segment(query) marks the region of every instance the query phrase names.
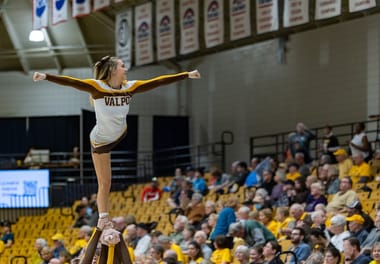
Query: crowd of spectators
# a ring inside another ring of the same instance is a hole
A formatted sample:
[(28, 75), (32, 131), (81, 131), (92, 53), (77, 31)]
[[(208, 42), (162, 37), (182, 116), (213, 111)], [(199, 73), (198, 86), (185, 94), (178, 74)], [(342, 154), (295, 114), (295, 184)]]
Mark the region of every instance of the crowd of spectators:
[[(368, 184), (376, 180), (373, 165), (380, 157), (379, 153), (372, 150), (365, 133), (363, 124), (356, 124), (353, 139), (349, 142), (347, 148), (342, 148), (331, 127), (326, 126), (318, 157), (313, 158), (310, 152), (310, 142), (316, 135), (303, 124), (299, 122), (294, 133), (289, 134), (289, 146), (282, 162), (269, 157), (262, 159), (255, 157), (248, 164), (244, 161), (233, 161), (229, 172), (224, 172), (217, 168), (212, 168), (206, 178), (203, 168), (188, 167), (183, 171), (178, 167), (168, 186), (159, 186), (158, 178), (153, 178), (151, 183), (143, 189), (140, 198), (142, 202), (154, 205), (155, 201), (162, 199), (164, 191), (170, 194), (166, 201), (168, 210), (178, 214), (174, 221), (171, 232), (167, 233), (156, 229), (157, 223), (138, 223), (133, 215), (114, 217), (113, 222), (114, 228), (122, 233), (133, 263), (171, 263), (258, 264), (274, 264), (278, 263), (297, 264), (327, 264), (340, 263), (351, 264), (380, 263), (380, 211), (377, 204), (372, 208), (377, 212), (364, 211), (363, 202), (359, 197), (358, 192), (376, 192), (380, 190), (368, 188)], [(32, 264), (49, 263), (69, 263), (71, 258), (75, 262), (83, 251), (96, 223), (96, 203), (84, 200), (76, 209), (77, 219), (73, 227), (79, 228), (78, 238), (73, 248), (65, 249), (63, 235), (58, 233), (51, 238), (54, 242), (54, 247), (49, 247), (43, 238), (36, 239), (36, 255)], [(8, 235), (7, 226), (3, 225), (3, 246), (10, 246), (14, 238)]]

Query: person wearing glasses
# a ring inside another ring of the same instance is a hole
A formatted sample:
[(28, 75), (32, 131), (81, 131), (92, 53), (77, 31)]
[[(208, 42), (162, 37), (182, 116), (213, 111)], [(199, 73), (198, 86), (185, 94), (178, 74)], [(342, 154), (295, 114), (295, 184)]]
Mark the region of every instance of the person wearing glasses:
[(129, 107), (132, 97), (136, 94), (149, 91), (159, 86), (165, 85), (188, 78), (192, 79), (196, 79), (200, 78), (200, 74), (197, 70), (170, 75), (164, 75), (148, 80), (127, 80), (127, 70), (126, 66), (122, 60), (116, 57), (106, 56), (94, 64), (94, 79), (80, 79), (67, 76), (54, 75), (46, 73), (35, 72), (33, 76), (33, 81), (40, 81), (45, 80), (66, 86), (70, 86), (79, 90), (89, 93), (94, 105), (96, 120), (96, 124), (90, 134), (92, 157), (97, 177), (98, 187), (97, 203), (99, 212), (99, 218), (97, 226), (100, 230), (112, 228), (112, 223), (109, 216), (109, 203), (108, 198), (111, 185), (111, 158), (110, 151), (126, 136), (127, 128), (126, 117), (129, 111)]

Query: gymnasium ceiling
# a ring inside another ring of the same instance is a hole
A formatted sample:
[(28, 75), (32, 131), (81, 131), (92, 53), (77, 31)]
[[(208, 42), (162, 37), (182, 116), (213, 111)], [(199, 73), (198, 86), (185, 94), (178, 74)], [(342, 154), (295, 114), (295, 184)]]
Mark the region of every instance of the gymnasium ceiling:
[[(147, 2), (147, 0), (130, 0), (111, 4), (111, 6), (101, 11), (93, 12), (89, 15), (75, 19), (71, 18), (65, 22), (43, 29), (45, 40), (41, 42), (29, 42), (29, 34), (32, 29), (32, 0), (0, 0), (0, 72), (13, 71), (28, 73), (35, 70), (48, 69), (56, 69), (58, 73), (65, 69), (70, 68), (91, 67), (95, 61), (106, 55), (115, 54), (115, 40), (114, 35), (115, 14), (121, 9)], [(378, 13), (380, 12), (380, 5), (365, 12), (358, 12), (354, 14), (347, 14), (347, 1), (342, 1), (342, 15), (335, 18), (317, 22), (313, 21), (307, 24), (297, 27), (257, 36), (239, 41), (231, 42), (226, 41), (223, 45), (210, 49), (201, 48), (199, 52), (189, 55), (194, 57), (222, 51), (244, 45), (250, 45), (256, 42), (268, 39), (282, 37), (287, 40), (289, 34), (342, 22)], [(183, 56), (173, 59), (173, 62), (190, 57)], [(310, 10), (310, 17), (313, 17), (313, 10)], [(225, 26), (227, 31), (229, 26), (227, 22)], [(229, 16), (226, 9), (225, 16)], [(252, 17), (255, 12), (252, 8)], [(281, 9), (282, 1), (279, 1)], [(179, 35), (177, 31), (177, 41)]]

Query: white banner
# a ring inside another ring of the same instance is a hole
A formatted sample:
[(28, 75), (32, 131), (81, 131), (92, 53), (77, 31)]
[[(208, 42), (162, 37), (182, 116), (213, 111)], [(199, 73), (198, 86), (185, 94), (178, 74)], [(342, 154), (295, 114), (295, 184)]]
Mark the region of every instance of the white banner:
[(68, 0), (53, 0), (52, 13), (52, 23), (53, 25), (57, 24), (61, 22), (67, 21), (68, 17)]
[(44, 28), (48, 26), (48, 0), (33, 0), (33, 29), (39, 29)]
[(72, 5), (72, 15), (73, 17), (77, 17), (87, 15), (91, 12), (91, 0), (73, 0)]
[(175, 28), (174, 5), (174, 0), (156, 0), (156, 35), (157, 57), (158, 60), (162, 60), (170, 58), (175, 57), (176, 53), (175, 46)]
[(376, 6), (376, 0), (349, 0), (349, 12), (355, 12), (360, 11), (371, 8)]
[(115, 3), (119, 3), (124, 1), (126, 0), (114, 0)]
[(199, 33), (198, 35), (199, 28), (199, 0), (180, 0), (180, 29), (181, 35), (180, 50), (180, 54), (187, 54), (199, 50)]
[(250, 4), (250, 0), (230, 0), (230, 39), (233, 40), (239, 39), (247, 37), (251, 35), (251, 27)]
[(93, 5), (93, 11), (97, 11), (104, 8), (108, 7), (110, 4), (110, 0), (94, 0), (93, 3), (94, 7)]
[(132, 22), (132, 13), (131, 9), (127, 9), (120, 12), (116, 14), (115, 30), (116, 56), (122, 60), (125, 64), (128, 70), (131, 66), (131, 54)]
[(205, 20), (204, 23), (205, 39), (205, 43), (207, 48), (216, 46), (222, 44), (224, 41), (224, 0), (205, 0), (204, 16)]
[(321, 19), (325, 19), (337, 16), (341, 14), (341, 0), (316, 0), (315, 15), (315, 19), (317, 20)]
[(309, 1), (301, 0), (285, 0), (284, 5), (284, 27), (290, 27), (303, 24), (309, 22)]
[(257, 34), (261, 34), (263, 33), (275, 31), (279, 29), (279, 17), (278, 4), (278, 0), (256, 0), (256, 26)]
[(148, 1), (148, 3), (141, 5), (135, 7), (135, 59), (136, 65), (140, 65), (147, 64), (153, 62), (153, 56), (152, 33), (153, 35), (152, 28), (152, 3)]

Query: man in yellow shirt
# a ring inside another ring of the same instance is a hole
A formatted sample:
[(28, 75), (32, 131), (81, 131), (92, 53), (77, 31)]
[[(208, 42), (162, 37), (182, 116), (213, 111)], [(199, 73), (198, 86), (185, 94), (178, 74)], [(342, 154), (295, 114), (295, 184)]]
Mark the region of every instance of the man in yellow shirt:
[(364, 156), (360, 153), (353, 155), (354, 166), (350, 169), (349, 174), (352, 180), (354, 185), (357, 183), (365, 183), (369, 181), (370, 181), (371, 173), (371, 169), (369, 165), (364, 160)]
[(337, 150), (333, 153), (335, 155), (337, 162), (338, 160), (339, 179), (341, 179), (345, 176), (349, 176), (349, 172), (353, 165), (352, 160), (349, 158), (345, 149), (342, 148)]

